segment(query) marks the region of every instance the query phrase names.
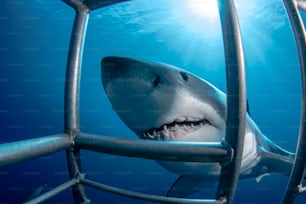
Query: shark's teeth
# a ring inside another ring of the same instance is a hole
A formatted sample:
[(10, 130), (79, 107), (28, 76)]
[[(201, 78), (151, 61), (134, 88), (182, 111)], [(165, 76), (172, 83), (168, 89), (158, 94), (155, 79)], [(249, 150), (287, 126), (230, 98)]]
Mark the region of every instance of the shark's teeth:
[(145, 139), (150, 139), (159, 140), (169, 138), (174, 138), (178, 136), (184, 135), (197, 130), (198, 129), (206, 125), (210, 125), (210, 122), (206, 119), (199, 120), (195, 121), (194, 120), (190, 121), (186, 120), (187, 119), (191, 119), (187, 117), (180, 117), (173, 122), (168, 124), (165, 124), (158, 128), (152, 128), (149, 130), (143, 133), (144, 140)]

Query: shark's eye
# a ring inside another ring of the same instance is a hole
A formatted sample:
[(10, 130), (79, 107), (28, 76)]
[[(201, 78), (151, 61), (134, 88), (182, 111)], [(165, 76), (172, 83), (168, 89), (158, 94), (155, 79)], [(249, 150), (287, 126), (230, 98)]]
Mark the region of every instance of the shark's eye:
[(184, 72), (180, 72), (180, 74), (181, 76), (184, 81), (188, 81), (188, 75)]
[(161, 80), (161, 77), (160, 76), (156, 76), (153, 82), (154, 87), (156, 87), (160, 84)]

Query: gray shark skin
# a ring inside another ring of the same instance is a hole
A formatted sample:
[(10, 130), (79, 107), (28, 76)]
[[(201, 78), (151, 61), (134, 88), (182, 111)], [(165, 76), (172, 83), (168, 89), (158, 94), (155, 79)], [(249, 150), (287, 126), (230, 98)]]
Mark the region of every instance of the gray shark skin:
[[(226, 112), (226, 95), (210, 83), (174, 66), (128, 58), (111, 56), (103, 58), (101, 62), (102, 72), (102, 82), (113, 109), (121, 119), (139, 138), (144, 139), (167, 141), (220, 142), (225, 138)], [(266, 137), (247, 113), (246, 122), (245, 139), (240, 174), (240, 178), (256, 177), (258, 181), (265, 175), (272, 173), (280, 173), (289, 176), (293, 164), (294, 154), (286, 151), (275, 144)], [(170, 171), (180, 175), (168, 192), (167, 196), (176, 197), (184, 197), (201, 189), (211, 187), (219, 178), (221, 167), (220, 163), (177, 162), (171, 161), (157, 161), (158, 164)]]

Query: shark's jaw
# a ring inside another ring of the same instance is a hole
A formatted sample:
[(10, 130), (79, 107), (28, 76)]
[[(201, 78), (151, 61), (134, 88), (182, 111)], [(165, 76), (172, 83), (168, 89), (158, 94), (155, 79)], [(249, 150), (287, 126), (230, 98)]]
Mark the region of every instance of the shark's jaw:
[(187, 136), (198, 130), (206, 125), (211, 125), (211, 123), (206, 119), (201, 119), (185, 116), (175, 119), (173, 122), (164, 124), (161, 126), (157, 128), (150, 128), (149, 130), (145, 131), (141, 134), (144, 139), (159, 140), (178, 140), (178, 138), (181, 138)]

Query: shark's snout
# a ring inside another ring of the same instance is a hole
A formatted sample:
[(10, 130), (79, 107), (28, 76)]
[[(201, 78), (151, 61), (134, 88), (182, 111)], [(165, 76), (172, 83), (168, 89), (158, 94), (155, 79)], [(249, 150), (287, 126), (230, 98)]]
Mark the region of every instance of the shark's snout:
[(108, 57), (104, 57), (101, 62), (101, 66), (102, 70), (101, 70), (103, 85), (105, 85), (111, 81), (120, 77), (123, 77), (128, 74), (129, 70), (128, 68), (132, 66), (130, 65), (133, 64), (132, 60), (127, 58), (110, 56)]
[(128, 87), (132, 89), (129, 95), (145, 94), (149, 94), (162, 83), (166, 81), (160, 72), (154, 65), (142, 62), (142, 61), (129, 58), (113, 56), (109, 56), (103, 58), (101, 62), (102, 73), (102, 80), (104, 88), (108, 88), (111, 86), (115, 86), (119, 84), (123, 87)]
[[(167, 103), (164, 102), (165, 87), (165, 82), (168, 81), (162, 74), (156, 65), (129, 58), (121, 57), (114, 57), (112, 56), (103, 58), (101, 62), (101, 67), (102, 81), (105, 92), (111, 103), (113, 108), (124, 122), (136, 132), (143, 132), (153, 127), (158, 127), (162, 124), (159, 124), (158, 118), (160, 118), (160, 112), (164, 112), (168, 110), (171, 99), (165, 100)], [(160, 89), (162, 85), (163, 89)]]
[(134, 60), (129, 58), (113, 56), (106, 56), (108, 57), (104, 57), (101, 62), (102, 69), (106, 69), (111, 68), (109, 69), (117, 68), (121, 68), (121, 71), (124, 68), (128, 67), (136, 63), (138, 63)]

